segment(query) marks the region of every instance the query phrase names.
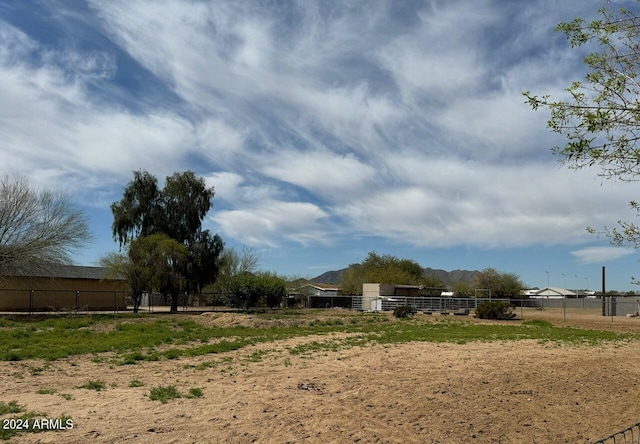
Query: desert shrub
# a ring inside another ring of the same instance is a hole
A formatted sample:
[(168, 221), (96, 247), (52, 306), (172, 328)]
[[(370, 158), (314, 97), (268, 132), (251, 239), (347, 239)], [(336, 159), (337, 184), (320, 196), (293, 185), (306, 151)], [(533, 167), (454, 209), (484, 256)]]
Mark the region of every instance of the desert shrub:
[(413, 316), (416, 312), (415, 308), (408, 305), (401, 305), (394, 308), (393, 315), (397, 318), (406, 318), (410, 316)]
[(159, 400), (162, 404), (166, 404), (171, 399), (181, 398), (182, 396), (181, 394), (175, 386), (158, 386), (150, 390), (149, 398), (152, 400)]
[(90, 390), (101, 391), (105, 389), (105, 382), (101, 380), (89, 380), (84, 384), (76, 388), (81, 388)]
[(25, 411), (24, 407), (18, 404), (17, 401), (14, 400), (7, 403), (0, 401), (0, 415), (4, 415), (10, 413), (18, 413), (23, 412)]
[(501, 301), (487, 301), (480, 304), (475, 310), (475, 317), (482, 319), (492, 319), (503, 320), (515, 318), (515, 314), (513, 311), (513, 307), (511, 304)]

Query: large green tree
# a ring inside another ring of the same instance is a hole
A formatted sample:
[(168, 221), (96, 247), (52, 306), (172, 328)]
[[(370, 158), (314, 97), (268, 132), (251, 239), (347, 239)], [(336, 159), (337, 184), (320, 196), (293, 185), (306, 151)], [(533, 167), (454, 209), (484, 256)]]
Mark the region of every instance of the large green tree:
[(171, 312), (177, 311), (179, 293), (184, 287), (184, 269), (188, 251), (185, 245), (163, 234), (154, 234), (144, 237), (140, 237), (132, 241), (129, 247), (129, 257), (132, 265), (131, 270), (135, 278), (135, 284), (141, 288), (146, 287), (146, 291), (158, 291), (171, 297)]
[(440, 282), (431, 278), (425, 278), (422, 267), (415, 261), (408, 259), (401, 259), (392, 255), (381, 255), (374, 251), (370, 251), (362, 263), (351, 264), (344, 273), (341, 278), (341, 289), (343, 294), (362, 294), (362, 284), (366, 282), (396, 284), (423, 285), (427, 287), (432, 287), (441, 286)]
[(190, 171), (176, 173), (166, 178), (165, 185), (161, 190), (158, 186), (157, 179), (145, 170), (134, 171), (134, 179), (126, 186), (121, 200), (111, 205), (114, 221), (112, 225), (113, 235), (122, 247), (129, 247), (128, 253), (134, 269), (138, 269), (138, 263), (142, 258), (134, 255), (134, 241), (161, 234), (184, 246), (187, 250), (177, 265), (173, 266), (172, 272), (176, 277), (173, 285), (164, 285), (163, 289), (171, 293), (172, 311), (177, 310), (177, 297), (178, 291), (200, 292), (208, 284), (215, 281), (219, 271), (220, 259), (224, 246), (222, 239), (216, 234), (212, 235), (208, 230), (202, 230), (202, 221), (210, 209), (215, 190), (206, 186), (204, 180)]
[[(572, 47), (585, 47), (593, 50), (583, 59), (588, 71), (584, 80), (572, 83), (566, 90), (566, 97), (554, 100), (548, 95), (539, 96), (525, 91), (528, 102), (534, 110), (542, 108), (551, 112), (547, 127), (566, 138), (566, 144), (552, 148), (560, 162), (572, 168), (598, 167), (600, 176), (625, 181), (636, 181), (640, 178), (640, 17), (633, 10), (623, 9), (616, 11), (601, 9), (599, 19), (588, 22), (580, 18), (559, 24), (556, 29), (565, 34)], [(613, 244), (629, 244), (640, 248), (640, 228), (634, 223), (619, 221), (619, 227), (610, 230), (605, 228)], [(640, 216), (640, 204), (631, 201), (631, 206)]]
[(523, 297), (521, 293), (524, 288), (524, 285), (518, 276), (513, 273), (505, 273), (497, 271), (495, 268), (485, 268), (476, 275), (476, 288), (479, 289), (490, 290), (490, 296), (493, 298), (519, 298)]
[(225, 295), (227, 305), (238, 308), (247, 309), (258, 306), (265, 306), (273, 308), (279, 305), (286, 294), (286, 286), (285, 281), (274, 274), (265, 272), (255, 274), (247, 272), (243, 272), (235, 276), (228, 281)]
[(177, 311), (178, 293), (184, 286), (184, 280), (182, 270), (189, 252), (186, 246), (161, 233), (133, 239), (127, 247), (127, 254), (117, 253), (110, 253), (102, 257), (99, 261), (100, 265), (108, 269), (106, 277), (123, 277), (128, 281), (134, 306), (134, 313), (138, 313), (143, 294), (157, 291), (171, 296), (172, 311)]

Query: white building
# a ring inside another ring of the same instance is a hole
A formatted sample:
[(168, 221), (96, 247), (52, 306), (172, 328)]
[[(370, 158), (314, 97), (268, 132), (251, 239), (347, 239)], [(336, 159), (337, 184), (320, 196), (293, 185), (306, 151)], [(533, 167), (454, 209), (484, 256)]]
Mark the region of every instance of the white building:
[(418, 297), (421, 286), (411, 285), (401, 285), (377, 283), (363, 283), (362, 306), (362, 311), (380, 311), (382, 308), (382, 300), (384, 299), (391, 300), (395, 298), (410, 297)]
[(523, 293), (532, 299), (554, 299), (573, 298), (577, 297), (575, 290), (570, 290), (557, 287), (544, 287), (546, 288), (531, 290), (527, 290)]

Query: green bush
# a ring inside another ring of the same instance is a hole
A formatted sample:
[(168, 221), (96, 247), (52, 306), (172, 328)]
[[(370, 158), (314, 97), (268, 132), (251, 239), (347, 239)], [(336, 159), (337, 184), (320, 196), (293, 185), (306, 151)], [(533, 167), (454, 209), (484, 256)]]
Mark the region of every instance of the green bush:
[(514, 318), (515, 314), (513, 311), (513, 306), (508, 303), (500, 301), (487, 301), (480, 304), (475, 310), (475, 317), (482, 319), (490, 319), (505, 320)]
[(150, 391), (149, 398), (152, 400), (159, 400), (162, 404), (166, 404), (171, 399), (181, 398), (182, 396), (176, 387), (171, 385), (172, 386), (159, 386), (151, 389)]
[(401, 305), (395, 307), (393, 313), (396, 318), (408, 318), (406, 317), (412, 316), (416, 313), (416, 309), (415, 308), (408, 305)]
[(90, 390), (101, 391), (105, 389), (105, 382), (101, 380), (89, 380), (84, 384), (76, 388), (81, 388)]

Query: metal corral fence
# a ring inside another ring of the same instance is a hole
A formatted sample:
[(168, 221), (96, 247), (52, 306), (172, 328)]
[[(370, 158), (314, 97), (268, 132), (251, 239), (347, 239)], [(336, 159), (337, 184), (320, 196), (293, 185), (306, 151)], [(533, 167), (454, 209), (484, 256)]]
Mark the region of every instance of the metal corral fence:
[[(364, 298), (361, 296), (352, 296), (352, 310), (369, 311), (373, 310), (371, 306), (367, 306), (367, 302), (375, 301), (372, 306), (376, 307), (374, 311), (392, 311), (399, 306), (412, 306), (415, 310), (427, 313), (438, 312), (446, 314), (453, 312), (467, 313), (474, 309), (481, 303), (490, 300), (482, 298), (464, 298), (442, 297), (394, 297)], [(492, 299), (507, 302), (511, 302), (507, 299)], [(528, 300), (523, 301), (528, 303)]]
[(627, 428), (617, 432), (605, 438), (598, 440), (593, 444), (640, 444), (640, 422)]
[[(535, 301), (536, 306), (543, 308), (564, 308), (573, 310), (582, 309), (602, 309), (602, 299), (598, 298), (580, 298), (578, 299), (545, 299), (523, 300), (526, 301)], [(634, 314), (639, 311), (640, 298), (636, 296), (607, 296), (605, 299), (605, 316), (625, 316)], [(518, 300), (511, 300), (512, 305), (519, 307)]]
[[(456, 313), (466, 310), (472, 311), (483, 302), (491, 300), (498, 300), (509, 303), (517, 308), (523, 307), (546, 308), (557, 308), (577, 311), (581, 309), (598, 310), (602, 309), (602, 299), (596, 299), (508, 299), (468, 298), (442, 297), (411, 297), (384, 296), (374, 299), (380, 302), (374, 303), (375, 311), (393, 311), (397, 306), (408, 305), (419, 311), (428, 312)], [(620, 296), (606, 296), (605, 301), (605, 316), (624, 316), (636, 314), (640, 311), (640, 298), (633, 296), (626, 297)], [(366, 305), (371, 302), (371, 298), (364, 298), (360, 296), (351, 296), (352, 300), (351, 308), (354, 310), (371, 311), (372, 307)]]

